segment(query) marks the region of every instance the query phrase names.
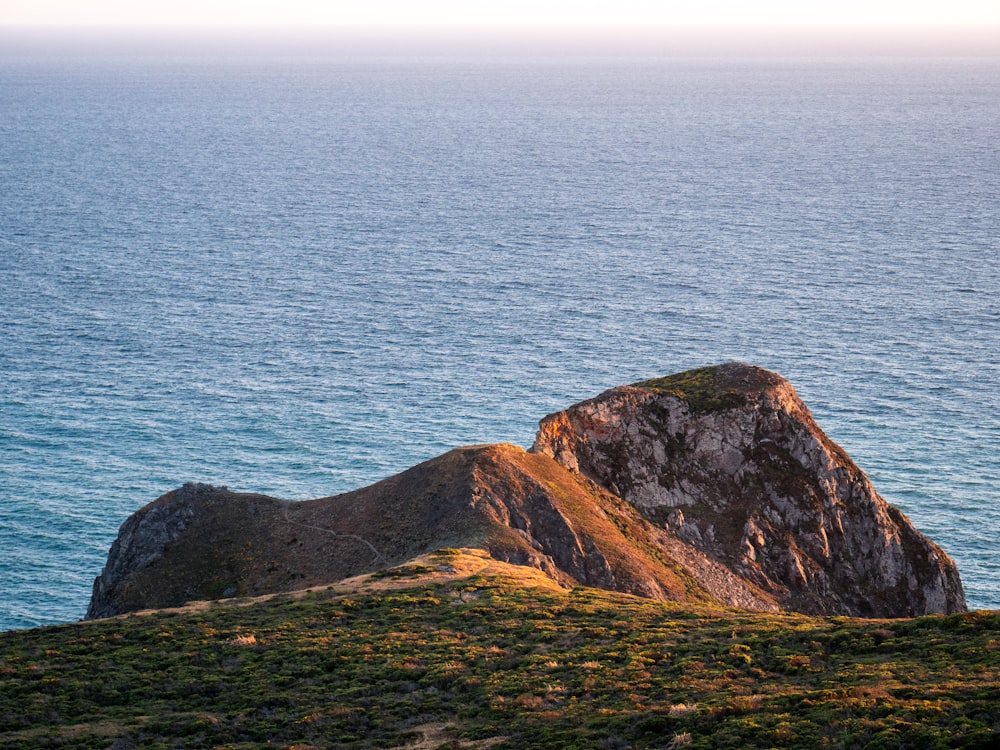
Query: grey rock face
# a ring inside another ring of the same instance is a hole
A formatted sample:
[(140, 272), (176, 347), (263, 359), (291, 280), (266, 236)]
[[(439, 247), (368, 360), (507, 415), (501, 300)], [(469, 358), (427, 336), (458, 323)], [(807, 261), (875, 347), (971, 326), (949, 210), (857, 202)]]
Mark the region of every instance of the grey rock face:
[(582, 473), (634, 505), (643, 515), (775, 597), (785, 608), (809, 613), (888, 617), (966, 611), (965, 600), (956, 566), (940, 548), (917, 531), (902, 513), (884, 501), (845, 452), (826, 437), (788, 382), (767, 370), (736, 363), (611, 390), (544, 419), (532, 450), (550, 455), (567, 468)]
[(131, 578), (134, 574), (160, 559), (168, 545), (180, 538), (185, 529), (195, 516), (199, 501), (226, 488), (197, 483), (188, 483), (129, 517), (120, 528), (119, 533), (110, 550), (107, 562), (100, 575), (95, 579), (92, 596), (85, 618), (92, 619), (112, 616), (120, 612), (114, 601), (119, 586)]

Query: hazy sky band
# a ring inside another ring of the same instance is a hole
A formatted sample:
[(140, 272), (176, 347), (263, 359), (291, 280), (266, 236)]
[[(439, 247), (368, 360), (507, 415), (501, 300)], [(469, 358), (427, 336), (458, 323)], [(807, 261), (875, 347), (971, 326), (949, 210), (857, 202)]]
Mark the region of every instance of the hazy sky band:
[(501, 26), (525, 28), (700, 25), (715, 26), (852, 26), (881, 27), (1000, 26), (1000, 3), (995, 0), (822, 0), (804, 3), (800, 0), (622, 0), (507, 0), (501, 4), (460, 0), (281, 0), (152, 0), (143, 3), (132, 0), (6, 0), (0, 4), (0, 25), (155, 25), (222, 26), (287, 25), (432, 27)]
[(458, 61), (533, 61), (577, 59), (782, 58), (959, 58), (1000, 60), (1000, 27), (897, 28), (871, 27), (701, 27), (585, 29), (523, 29), (474, 27), (423, 29), (392, 27), (319, 27), (307, 29), (284, 27), (144, 27), (0, 26), (0, 60), (73, 58), (79, 60), (146, 59), (264, 59), (334, 61), (373, 59), (443, 62)]

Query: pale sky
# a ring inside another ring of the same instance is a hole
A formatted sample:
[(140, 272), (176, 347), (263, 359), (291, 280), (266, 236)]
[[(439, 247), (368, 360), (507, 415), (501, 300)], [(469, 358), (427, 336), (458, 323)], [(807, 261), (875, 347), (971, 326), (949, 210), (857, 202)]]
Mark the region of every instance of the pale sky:
[(327, 0), (325, 0), (0, 0), (0, 26), (24, 25), (75, 26), (135, 25), (234, 26), (277, 25), (409, 27), (453, 27), (473, 26), (537, 28), (626, 26), (651, 27), (684, 25), (727, 26), (812, 26), (923, 27), (1000, 25), (1000, 0), (513, 0)]

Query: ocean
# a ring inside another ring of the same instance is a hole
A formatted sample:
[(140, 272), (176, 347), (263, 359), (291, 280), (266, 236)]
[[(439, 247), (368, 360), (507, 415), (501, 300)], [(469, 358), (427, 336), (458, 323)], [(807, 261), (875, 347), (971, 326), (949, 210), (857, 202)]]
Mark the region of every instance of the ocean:
[(774, 370), (790, 379), (825, 431), (869, 474), (877, 490), (957, 560), (971, 608), (1000, 608), (1000, 61), (949, 59), (656, 59), (493, 61), (190, 59), (5, 59), (0, 66), (0, 630), (79, 620), (120, 524), (139, 507), (189, 480), (298, 500), (335, 494), (368, 484), (457, 446), (491, 441), (531, 445), (539, 418), (611, 387), (723, 361), (742, 360)]

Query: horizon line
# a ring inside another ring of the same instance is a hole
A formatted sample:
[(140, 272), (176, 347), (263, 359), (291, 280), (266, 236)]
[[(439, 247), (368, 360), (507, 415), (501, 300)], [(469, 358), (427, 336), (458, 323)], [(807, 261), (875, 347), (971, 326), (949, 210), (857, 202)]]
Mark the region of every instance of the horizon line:
[(80, 53), (85, 55), (118, 53), (145, 56), (166, 52), (278, 55), (298, 57), (399, 56), (482, 58), (497, 57), (737, 57), (897, 57), (1000, 58), (1000, 25), (930, 25), (729, 24), (680, 24), (641, 26), (626, 23), (612, 26), (447, 25), (181, 24), (0, 24), (0, 35), (5, 41), (0, 59), (23, 55)]

